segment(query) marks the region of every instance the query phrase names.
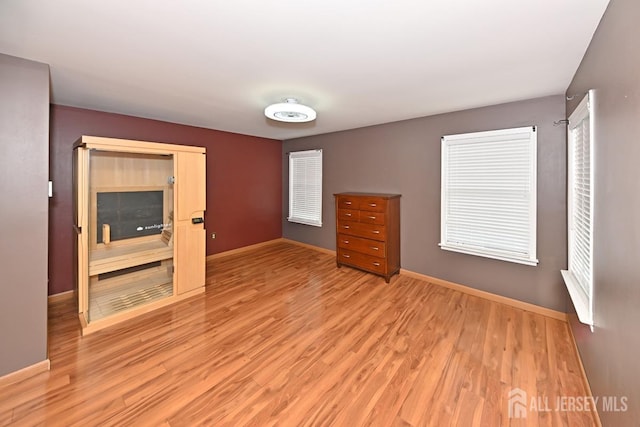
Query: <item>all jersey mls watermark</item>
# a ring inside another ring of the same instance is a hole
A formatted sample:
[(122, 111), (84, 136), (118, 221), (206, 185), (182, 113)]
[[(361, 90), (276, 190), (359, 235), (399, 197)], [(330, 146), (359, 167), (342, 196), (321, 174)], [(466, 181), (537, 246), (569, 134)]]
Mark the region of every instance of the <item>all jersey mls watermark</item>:
[(544, 395), (528, 396), (525, 390), (514, 388), (508, 392), (508, 418), (526, 418), (528, 413), (539, 412), (591, 412), (595, 410), (599, 412), (626, 412), (628, 408), (628, 396), (557, 396), (553, 398)]

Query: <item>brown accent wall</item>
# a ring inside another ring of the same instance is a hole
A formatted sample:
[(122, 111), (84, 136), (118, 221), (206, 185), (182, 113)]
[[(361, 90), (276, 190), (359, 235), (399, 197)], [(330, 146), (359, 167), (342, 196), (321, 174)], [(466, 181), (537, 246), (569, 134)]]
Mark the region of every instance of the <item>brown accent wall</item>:
[[(188, 145), (207, 147), (207, 209), (205, 219), (205, 227), (207, 231), (207, 255), (257, 243), (281, 237), (282, 198), (281, 185), (281, 141), (103, 112), (53, 105), (51, 109), (50, 161), (51, 175), (54, 182), (54, 195), (50, 205), (50, 255), (49, 259), (50, 279), (49, 293), (54, 294), (73, 289), (73, 265), (72, 194), (72, 145), (82, 134)], [(213, 231), (218, 234), (213, 241), (210, 236)]]
[(637, 426), (640, 419), (640, 369), (637, 364), (640, 350), (640, 280), (640, 147), (640, 3), (636, 0), (611, 0), (579, 68), (566, 94), (575, 98), (567, 104), (567, 112), (571, 113), (587, 91), (595, 89), (594, 118), (595, 125), (594, 146), (595, 177), (594, 190), (594, 331), (579, 323), (575, 314), (570, 315), (570, 321), (594, 396), (627, 398), (628, 408), (625, 412), (607, 411), (599, 405), (600, 416), (604, 426)]
[[(335, 250), (335, 216), (332, 193), (348, 191), (401, 193), (401, 264), (402, 268), (549, 308), (564, 311), (567, 296), (559, 270), (566, 267), (566, 147), (565, 128), (552, 123), (565, 117), (564, 97), (559, 95), (525, 101), (475, 109), (287, 141), (283, 145), (283, 210), (285, 217), (288, 210), (288, 173), (286, 152), (314, 148), (323, 148), (323, 224), (321, 228), (283, 222), (283, 237)], [(442, 135), (524, 126), (533, 125), (538, 126), (538, 216), (537, 253), (540, 263), (534, 267), (441, 250), (438, 245), (440, 238), (440, 145)]]
[(47, 359), (47, 247), (49, 92), (49, 67), (44, 64), (0, 54), (0, 157), (2, 166), (0, 172), (0, 281), (0, 376), (16, 371)]

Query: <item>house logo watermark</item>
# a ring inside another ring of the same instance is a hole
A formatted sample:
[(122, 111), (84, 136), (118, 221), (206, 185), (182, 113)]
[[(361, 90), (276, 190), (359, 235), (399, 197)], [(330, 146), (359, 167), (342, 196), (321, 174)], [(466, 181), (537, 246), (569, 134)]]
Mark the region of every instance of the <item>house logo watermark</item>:
[(626, 412), (628, 408), (628, 400), (627, 396), (557, 396), (553, 399), (543, 395), (535, 396), (528, 396), (526, 391), (519, 388), (513, 388), (508, 392), (507, 401), (509, 418), (526, 418), (528, 413), (538, 412), (590, 412), (594, 411), (603, 412)]
[(527, 414), (527, 394), (523, 389), (515, 388), (510, 390), (508, 394), (508, 414), (509, 418), (526, 418)]

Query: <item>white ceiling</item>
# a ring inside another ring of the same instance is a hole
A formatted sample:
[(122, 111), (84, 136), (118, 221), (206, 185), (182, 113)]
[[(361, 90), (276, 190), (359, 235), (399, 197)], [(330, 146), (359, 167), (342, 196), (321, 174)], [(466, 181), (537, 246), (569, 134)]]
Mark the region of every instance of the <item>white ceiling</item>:
[[(277, 139), (288, 139), (493, 104), (565, 93), (609, 0), (287, 0), (173, 0), (0, 0), (0, 52), (51, 64), (52, 103), (118, 113)], [(292, 96), (317, 110), (319, 118), (311, 124), (282, 124), (264, 118), (264, 106)]]

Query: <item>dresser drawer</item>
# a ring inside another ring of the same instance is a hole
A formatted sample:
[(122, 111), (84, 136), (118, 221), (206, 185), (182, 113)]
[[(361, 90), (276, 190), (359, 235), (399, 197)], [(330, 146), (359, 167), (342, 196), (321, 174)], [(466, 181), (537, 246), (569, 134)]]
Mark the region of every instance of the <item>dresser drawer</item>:
[(386, 243), (369, 239), (366, 239), (344, 234), (338, 234), (338, 247), (347, 250), (359, 252), (361, 253), (384, 258), (386, 255)]
[(377, 212), (384, 212), (387, 204), (387, 200), (379, 197), (371, 196), (366, 196), (364, 197), (360, 197), (358, 206), (360, 210), (366, 211)]
[(337, 223), (338, 233), (346, 234), (371, 239), (382, 241), (386, 240), (386, 228), (384, 225), (370, 224), (347, 221), (342, 221), (338, 219)]
[(359, 209), (359, 207), (360, 199), (356, 197), (340, 196), (338, 197), (337, 198), (337, 205), (339, 209)]
[(359, 221), (360, 211), (352, 209), (338, 209), (338, 218), (339, 220), (350, 221)]
[(380, 212), (364, 211), (359, 211), (359, 222), (372, 224), (385, 225), (385, 214)]
[(339, 263), (349, 265), (380, 274), (385, 274), (385, 262), (380, 258), (344, 249), (338, 247), (337, 256), (337, 260)]

